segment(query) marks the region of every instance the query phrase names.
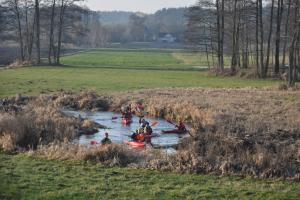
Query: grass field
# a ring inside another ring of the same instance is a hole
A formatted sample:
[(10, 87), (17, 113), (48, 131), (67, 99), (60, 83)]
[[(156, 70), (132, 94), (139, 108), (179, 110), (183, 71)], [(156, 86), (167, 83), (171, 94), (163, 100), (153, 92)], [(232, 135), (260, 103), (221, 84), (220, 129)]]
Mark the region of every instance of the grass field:
[[(206, 175), (184, 175), (172, 173), (164, 173), (156, 171), (136, 170), (122, 168), (108, 168), (98, 165), (70, 162), (49, 161), (39, 157), (33, 157), (23, 154), (11, 155), (0, 152), (0, 199), (124, 199), (255, 199), (297, 199), (300, 194), (300, 182), (293, 182), (277, 180), (257, 180), (248, 178), (230, 177), (221, 177)], [(100, 93), (109, 93), (121, 91), (128, 91), (151, 88), (180, 87), (234, 88), (241, 87), (253, 87), (276, 86), (279, 82), (270, 80), (247, 80), (234, 77), (217, 77), (207, 76), (206, 72), (198, 68), (207, 65), (205, 55), (167, 50), (110, 50), (100, 49), (61, 58), (63, 66), (58, 67), (50, 66), (33, 66), (16, 69), (0, 69), (0, 97), (14, 96), (15, 94), (36, 95), (40, 93), (52, 93), (62, 90), (75, 91), (94, 90)]]
[(249, 178), (229, 177), (222, 177), (203, 175), (180, 175), (172, 173), (143, 170), (138, 170), (115, 168), (107, 168), (97, 165), (69, 162), (51, 161), (36, 157), (31, 157), (23, 154), (15, 155), (11, 155), (0, 153), (0, 199), (41, 199), (45, 200), (50, 199), (202, 199), (276, 199), (297, 199), (300, 194), (300, 183), (276, 180), (254, 180)]
[(124, 91), (149, 88), (178, 87), (222, 87), (226, 88), (237, 87), (246, 87), (250, 86), (254, 87), (273, 86), (278, 84), (278, 82), (269, 80), (249, 80), (233, 78), (208, 77), (204, 71), (196, 70), (195, 66), (203, 66), (205, 59), (198, 54), (194, 54), (177, 51), (161, 51), (155, 50), (149, 51), (143, 50), (139, 51), (135, 50), (128, 51), (118, 50), (94, 50), (84, 53), (65, 57), (61, 60), (64, 66), (58, 67), (49, 66), (37, 67), (29, 67), (18, 69), (0, 70), (0, 96), (11, 96), (18, 93), (23, 94), (35, 95), (42, 92), (46, 93), (64, 90), (80, 91), (83, 90), (94, 90), (100, 92), (107, 92)]

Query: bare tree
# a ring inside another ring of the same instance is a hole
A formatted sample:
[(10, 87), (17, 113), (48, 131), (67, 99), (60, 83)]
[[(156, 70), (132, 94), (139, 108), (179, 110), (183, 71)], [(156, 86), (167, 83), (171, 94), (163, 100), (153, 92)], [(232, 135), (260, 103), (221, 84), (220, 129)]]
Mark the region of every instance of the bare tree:
[(287, 11), (285, 24), (284, 39), (283, 50), (282, 54), (283, 54), (282, 63), (283, 67), (285, 65), (286, 57), (286, 52), (288, 37), (288, 31), (290, 19), (291, 2), (293, 0), (288, 0), (288, 6)]
[(300, 14), (300, 2), (297, 0), (296, 0), (293, 2), (294, 6), (294, 23), (293, 27), (294, 33), (293, 32), (292, 40), (291, 44), (289, 48), (289, 77), (288, 75), (289, 86), (294, 86), (296, 81), (297, 81), (297, 74), (299, 73), (300, 67), (300, 18), (299, 20)]
[(56, 64), (60, 64), (61, 51), (62, 43), (62, 39), (64, 26), (65, 16), (65, 12), (67, 8), (68, 7), (72, 6), (76, 2), (83, 1), (81, 0), (60, 0), (60, 10), (59, 14), (58, 31), (58, 39), (57, 43), (56, 58)]
[(24, 61), (25, 60), (24, 49), (23, 35), (22, 31), (21, 20), (21, 15), (19, 5), (20, 4), (19, 0), (7, 0), (7, 1), (3, 3), (6, 4), (8, 7), (8, 9), (12, 10), (13, 14), (14, 12), (16, 27), (17, 25), (18, 40), (20, 49), (20, 53), (22, 61)]
[(257, 65), (256, 70), (258, 75), (260, 76), (260, 69), (259, 71), (260, 67), (259, 56), (260, 56), (259, 51), (259, 0), (256, 0), (256, 19), (255, 17), (256, 25), (255, 27), (256, 31), (256, 67)]
[(52, 62), (51, 58), (52, 56), (52, 52), (55, 57), (55, 55), (54, 50), (55, 52), (54, 41), (54, 34), (55, 12), (56, 4), (56, 0), (52, 0), (51, 10), (50, 25), (49, 41), (49, 45), (48, 60), (49, 64), (53, 63)]
[(41, 61), (41, 57), (40, 42), (40, 0), (35, 0), (35, 14), (36, 18), (35, 16), (36, 28), (36, 40), (37, 56), (37, 62), (39, 65)]
[(224, 0), (216, 0), (217, 20), (217, 26), (218, 44), (218, 65), (220, 70), (223, 71), (224, 69), (224, 43), (225, 25), (225, 16), (224, 18), (225, 11), (224, 13), (225, 9)]
[(276, 33), (275, 50), (275, 74), (278, 74), (279, 72), (279, 66), (280, 60), (279, 61), (280, 51), (281, 31), (281, 23), (282, 19), (283, 5), (283, 0), (278, 0), (277, 11), (277, 24)]
[(267, 50), (267, 54), (265, 68), (264, 72), (263, 77), (266, 77), (268, 72), (269, 63), (270, 55), (270, 48), (271, 42), (273, 31), (273, 18), (274, 14), (273, 16), (274, 6), (274, 0), (272, 0), (271, 7), (270, 23), (269, 33), (268, 38)]
[(32, 60), (32, 52), (34, 39), (35, 25), (35, 18), (36, 20), (35, 12), (32, 13), (31, 11), (35, 10), (31, 8), (35, 5), (33, 5), (33, 1), (29, 0), (25, 0), (25, 19), (26, 37), (26, 44), (27, 60)]
[(232, 53), (231, 70), (233, 72), (235, 72), (237, 67), (238, 61), (238, 28), (238, 21), (237, 23), (238, 13), (237, 15), (238, 10), (237, 5), (238, 7), (238, 0), (234, 0), (234, 4), (233, 19), (233, 30), (232, 37), (233, 35), (232, 42)]
[(259, 18), (260, 34), (260, 61), (261, 65), (260, 68), (261, 72), (260, 73), (263, 79), (264, 77), (265, 79), (264, 75), (264, 70), (265, 72), (264, 67), (264, 34), (263, 17), (263, 4), (262, 0), (259, 0)]

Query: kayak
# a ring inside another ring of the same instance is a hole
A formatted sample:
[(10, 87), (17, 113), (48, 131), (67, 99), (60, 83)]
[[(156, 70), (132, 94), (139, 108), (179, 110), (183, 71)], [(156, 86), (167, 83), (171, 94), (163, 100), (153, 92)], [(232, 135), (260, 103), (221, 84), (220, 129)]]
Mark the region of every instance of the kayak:
[(185, 131), (181, 131), (177, 129), (173, 129), (175, 130), (162, 130), (162, 133), (165, 134), (183, 134), (187, 132)]
[(91, 141), (90, 144), (93, 145), (97, 145), (99, 143), (96, 141)]
[(125, 125), (130, 125), (132, 123), (132, 119), (127, 119), (123, 118), (122, 120), (122, 124)]
[(130, 146), (140, 148), (144, 148), (145, 146), (145, 144), (141, 142), (131, 141), (124, 141), (124, 144), (126, 144)]

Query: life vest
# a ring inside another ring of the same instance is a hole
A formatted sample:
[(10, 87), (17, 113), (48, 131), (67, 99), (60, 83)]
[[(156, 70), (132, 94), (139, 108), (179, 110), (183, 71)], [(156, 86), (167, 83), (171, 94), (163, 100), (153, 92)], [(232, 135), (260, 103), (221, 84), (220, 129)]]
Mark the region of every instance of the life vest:
[(140, 134), (136, 135), (134, 139), (138, 141), (144, 141), (145, 140), (145, 136), (143, 134)]

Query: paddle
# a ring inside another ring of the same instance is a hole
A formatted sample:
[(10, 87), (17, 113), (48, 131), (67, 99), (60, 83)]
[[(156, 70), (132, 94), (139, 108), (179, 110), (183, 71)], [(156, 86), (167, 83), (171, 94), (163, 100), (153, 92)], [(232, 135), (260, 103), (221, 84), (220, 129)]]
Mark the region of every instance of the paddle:
[(157, 126), (159, 122), (157, 121), (154, 122), (150, 125), (153, 127)]
[(115, 116), (111, 118), (113, 119), (111, 120), (115, 120), (119, 118)]
[(174, 123), (169, 120), (166, 120), (167, 122), (175, 126), (176, 128), (177, 126), (178, 125)]

